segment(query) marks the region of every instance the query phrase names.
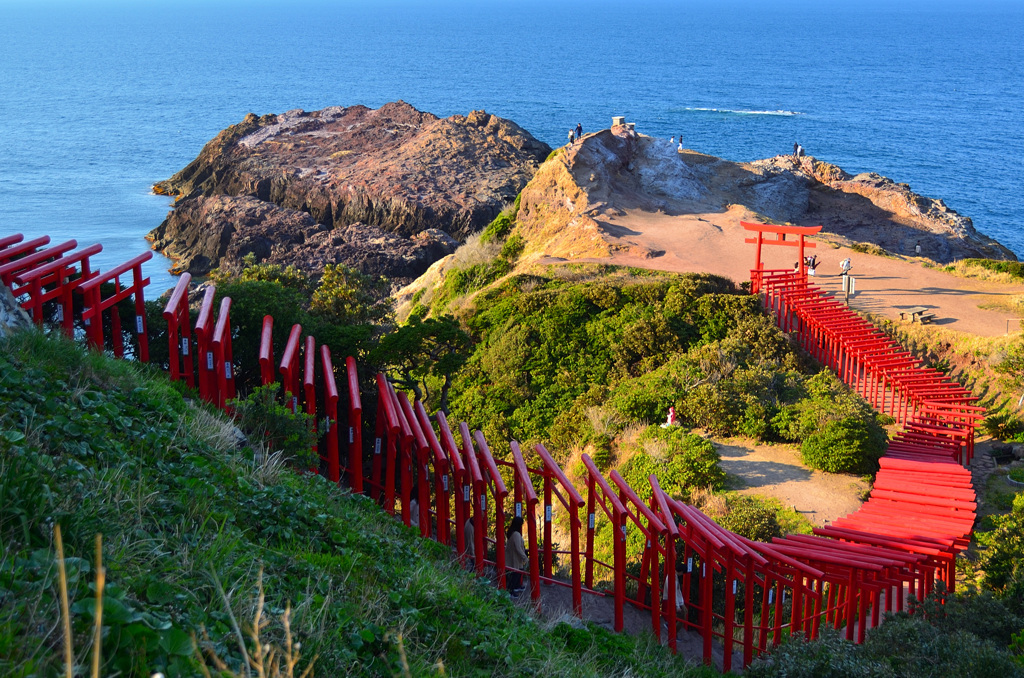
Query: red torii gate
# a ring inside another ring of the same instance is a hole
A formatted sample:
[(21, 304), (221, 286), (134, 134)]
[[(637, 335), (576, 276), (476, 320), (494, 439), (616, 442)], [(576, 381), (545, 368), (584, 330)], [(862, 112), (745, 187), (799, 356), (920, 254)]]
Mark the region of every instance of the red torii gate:
[[(805, 275), (804, 253), (806, 248), (816, 248), (816, 243), (805, 241), (805, 237), (822, 231), (822, 225), (808, 227), (775, 225), (740, 221), (741, 226), (746, 230), (756, 232), (757, 238), (746, 238), (745, 243), (756, 244), (755, 263), (751, 278), (755, 277), (754, 271), (764, 271), (761, 259), (762, 245), (779, 245), (799, 248), (799, 272), (801, 276)], [(764, 239), (764, 233), (776, 233), (777, 239)], [(786, 240), (786, 235), (797, 235), (797, 240)], [(756, 292), (756, 288), (751, 291)]]

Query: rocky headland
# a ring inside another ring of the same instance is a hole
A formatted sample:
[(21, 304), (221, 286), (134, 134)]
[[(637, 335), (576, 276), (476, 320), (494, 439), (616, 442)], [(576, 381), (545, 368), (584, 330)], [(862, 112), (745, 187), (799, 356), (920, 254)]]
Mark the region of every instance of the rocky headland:
[(517, 228), (527, 243), (527, 255), (567, 258), (610, 257), (621, 245), (621, 227), (614, 221), (627, 210), (677, 216), (732, 212), (775, 223), (823, 226), (822, 237), (840, 242), (871, 243), (893, 253), (913, 254), (915, 245), (921, 244), (921, 255), (943, 264), (966, 256), (1015, 260), (1014, 254), (996, 241), (977, 232), (970, 219), (947, 207), (942, 201), (917, 195), (907, 186), (870, 172), (852, 176), (837, 166), (808, 157), (779, 156), (749, 163), (734, 162), (688, 150), (680, 152), (666, 140), (642, 135), (623, 125), (591, 134), (546, 162), (523, 192)]
[(196, 159), (171, 178), (153, 186), (157, 193), (177, 196), (174, 208), (162, 224), (148, 234), (155, 247), (176, 260), (175, 270), (201, 275), (217, 267), (227, 271), (239, 270), (243, 256), (252, 252), (258, 261), (295, 265), (314, 274), (327, 263), (344, 263), (369, 274), (384, 275), (402, 282), (421, 274), (434, 261), (449, 253), (468, 235), (482, 228), (513, 201), (552, 149), (512, 122), (481, 111), (442, 119), (399, 101), (372, 110), (363, 106), (329, 108), (312, 112), (296, 111), (258, 117), (252, 113), (208, 142)]
[(364, 273), (389, 277), (397, 287), (426, 272), (521, 195), (515, 230), (523, 239), (527, 258), (602, 258), (625, 252), (631, 256), (656, 257), (662, 253), (631, 242), (620, 218), (627, 213), (675, 216), (728, 214), (730, 218), (823, 226), (821, 237), (840, 244), (869, 243), (896, 254), (913, 255), (918, 244), (921, 256), (943, 264), (966, 256), (1015, 260), (1011, 251), (975, 230), (971, 221), (936, 199), (919, 196), (907, 186), (870, 172), (852, 176), (836, 166), (810, 157), (780, 156), (748, 163), (734, 162), (690, 150), (679, 151), (666, 140), (643, 135), (624, 125), (601, 130), (556, 153), (513, 122), (479, 111), (442, 119), (397, 101), (375, 110), (360, 106), (248, 117), (211, 140), (193, 162), (154, 190), (177, 196), (173, 211), (150, 235), (155, 247), (176, 260), (176, 269), (202, 275), (215, 268), (236, 273), (249, 253), (261, 262), (294, 265), (314, 275), (327, 264), (345, 263)]

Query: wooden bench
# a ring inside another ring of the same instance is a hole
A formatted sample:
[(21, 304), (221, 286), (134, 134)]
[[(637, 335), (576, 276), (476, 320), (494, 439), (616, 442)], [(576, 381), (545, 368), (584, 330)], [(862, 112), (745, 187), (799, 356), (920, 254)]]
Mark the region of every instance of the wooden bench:
[(901, 320), (908, 320), (908, 316), (911, 323), (915, 322), (919, 322), (923, 324), (931, 322), (935, 318), (935, 314), (930, 312), (928, 308), (919, 306), (901, 310), (899, 312)]

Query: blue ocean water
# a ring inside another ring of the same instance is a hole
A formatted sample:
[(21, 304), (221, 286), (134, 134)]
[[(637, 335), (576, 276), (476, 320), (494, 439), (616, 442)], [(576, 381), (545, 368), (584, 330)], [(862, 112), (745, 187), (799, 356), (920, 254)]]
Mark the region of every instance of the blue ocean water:
[[(482, 109), (514, 120), (552, 145), (563, 143), (568, 128), (580, 121), (587, 132), (608, 126), (612, 115), (625, 115), (643, 133), (665, 137), (682, 134), (688, 147), (731, 159), (750, 160), (790, 152), (796, 140), (811, 154), (854, 173), (875, 170), (973, 218), (977, 228), (1024, 256), (1024, 52), (1024, 9), (1018, 2), (888, 2), (828, 3), (803, 0), (697, 0), (690, 2), (453, 1), (425, 2), (71, 2), (0, 0), (0, 235), (16, 232), (105, 244), (101, 265), (109, 267), (148, 249), (143, 235), (162, 221), (170, 203), (148, 189), (192, 160), (206, 141), (247, 114), (359, 104), (375, 107), (398, 98), (442, 116)], [(174, 283), (161, 258), (146, 268), (160, 290)]]

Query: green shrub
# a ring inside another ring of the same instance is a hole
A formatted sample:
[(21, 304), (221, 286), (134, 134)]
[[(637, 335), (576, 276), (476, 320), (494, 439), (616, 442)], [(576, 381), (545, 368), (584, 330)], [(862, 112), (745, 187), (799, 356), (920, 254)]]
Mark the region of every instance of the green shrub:
[(656, 425), (644, 429), (638, 439), (638, 444), (642, 447), (652, 442), (662, 443), (665, 451), (655, 458), (645, 452), (637, 452), (623, 467), (621, 473), (642, 499), (648, 499), (652, 493), (648, 479), (651, 473), (656, 474), (663, 491), (675, 497), (687, 499), (692, 488), (720, 489), (724, 485), (725, 474), (720, 465), (721, 458), (710, 441), (677, 427), (662, 428)]
[(236, 382), (241, 393), (262, 383), (258, 358), (264, 316), (269, 315), (274, 318), (272, 340), (275, 359), (281, 356), (293, 325), (300, 324), (304, 334), (314, 336), (318, 343), (329, 346), (336, 366), (348, 355), (359, 359), (367, 349), (376, 330), (374, 325), (337, 321), (335, 314), (326, 307), (334, 304), (326, 302), (321, 313), (313, 314), (308, 309), (309, 297), (297, 290), (272, 281), (248, 281), (234, 280), (217, 285), (217, 304), (224, 296), (232, 299), (231, 314), (233, 354)]
[(313, 292), (309, 306), (310, 312), (334, 324), (349, 325), (356, 325), (382, 322), (390, 317), (392, 307), (390, 299), (386, 299), (389, 285), (383, 277), (372, 278), (341, 264), (335, 265), (327, 264), (324, 269), (316, 288)]
[(307, 470), (317, 462), (315, 450), (316, 438), (314, 417), (299, 410), (294, 412), (281, 401), (289, 401), (293, 394), (286, 392), (282, 394), (280, 384), (275, 382), (252, 390), (247, 397), (230, 401), (230, 405), (234, 407), (240, 428), (248, 435), (264, 440), (269, 449), (281, 452), (297, 469)]
[(1013, 500), (1011, 512), (1005, 515), (990, 517), (993, 528), (989, 530), (974, 532), (979, 548), (978, 568), (983, 571), (982, 585), (988, 589), (996, 591), (1004, 591), (1012, 589), (1015, 584), (1024, 583), (1024, 493), (1017, 493)]
[(867, 403), (847, 387), (833, 373), (822, 371), (804, 381), (802, 388), (807, 396), (792, 404), (785, 405), (772, 417), (772, 426), (779, 438), (790, 441), (801, 441), (801, 451), (804, 463), (814, 468), (832, 472), (873, 472), (877, 467), (877, 460), (885, 450), (887, 435)]
[(509, 261), (513, 261), (517, 260), (525, 248), (526, 243), (524, 238), (518, 234), (513, 234), (506, 240), (501, 249), (499, 256)]
[(994, 438), (1005, 441), (1013, 439), (1017, 435), (1024, 432), (1024, 423), (1017, 417), (1013, 413), (1006, 410), (1003, 410), (990, 415), (983, 420), (982, 426), (985, 433)]
[(861, 422), (854, 420), (828, 421), (822, 430), (812, 433), (804, 439), (801, 445), (801, 459), (808, 467), (832, 473), (856, 472), (863, 471), (868, 463), (869, 434), (865, 425)]
[(839, 633), (823, 624), (818, 640), (807, 642), (801, 636), (791, 637), (766, 657), (756, 660), (745, 673), (749, 678), (895, 678), (896, 674), (884, 661), (874, 660), (864, 656), (860, 648), (840, 637)]
[(484, 243), (495, 241), (504, 240), (512, 230), (515, 224), (515, 215), (507, 211), (503, 211), (487, 226), (486, 226), (481, 234), (481, 242)]
[(731, 531), (753, 540), (764, 542), (771, 542), (772, 538), (785, 536), (777, 516), (777, 509), (757, 497), (746, 495), (732, 495), (727, 500), (728, 513), (719, 521), (722, 526)]

